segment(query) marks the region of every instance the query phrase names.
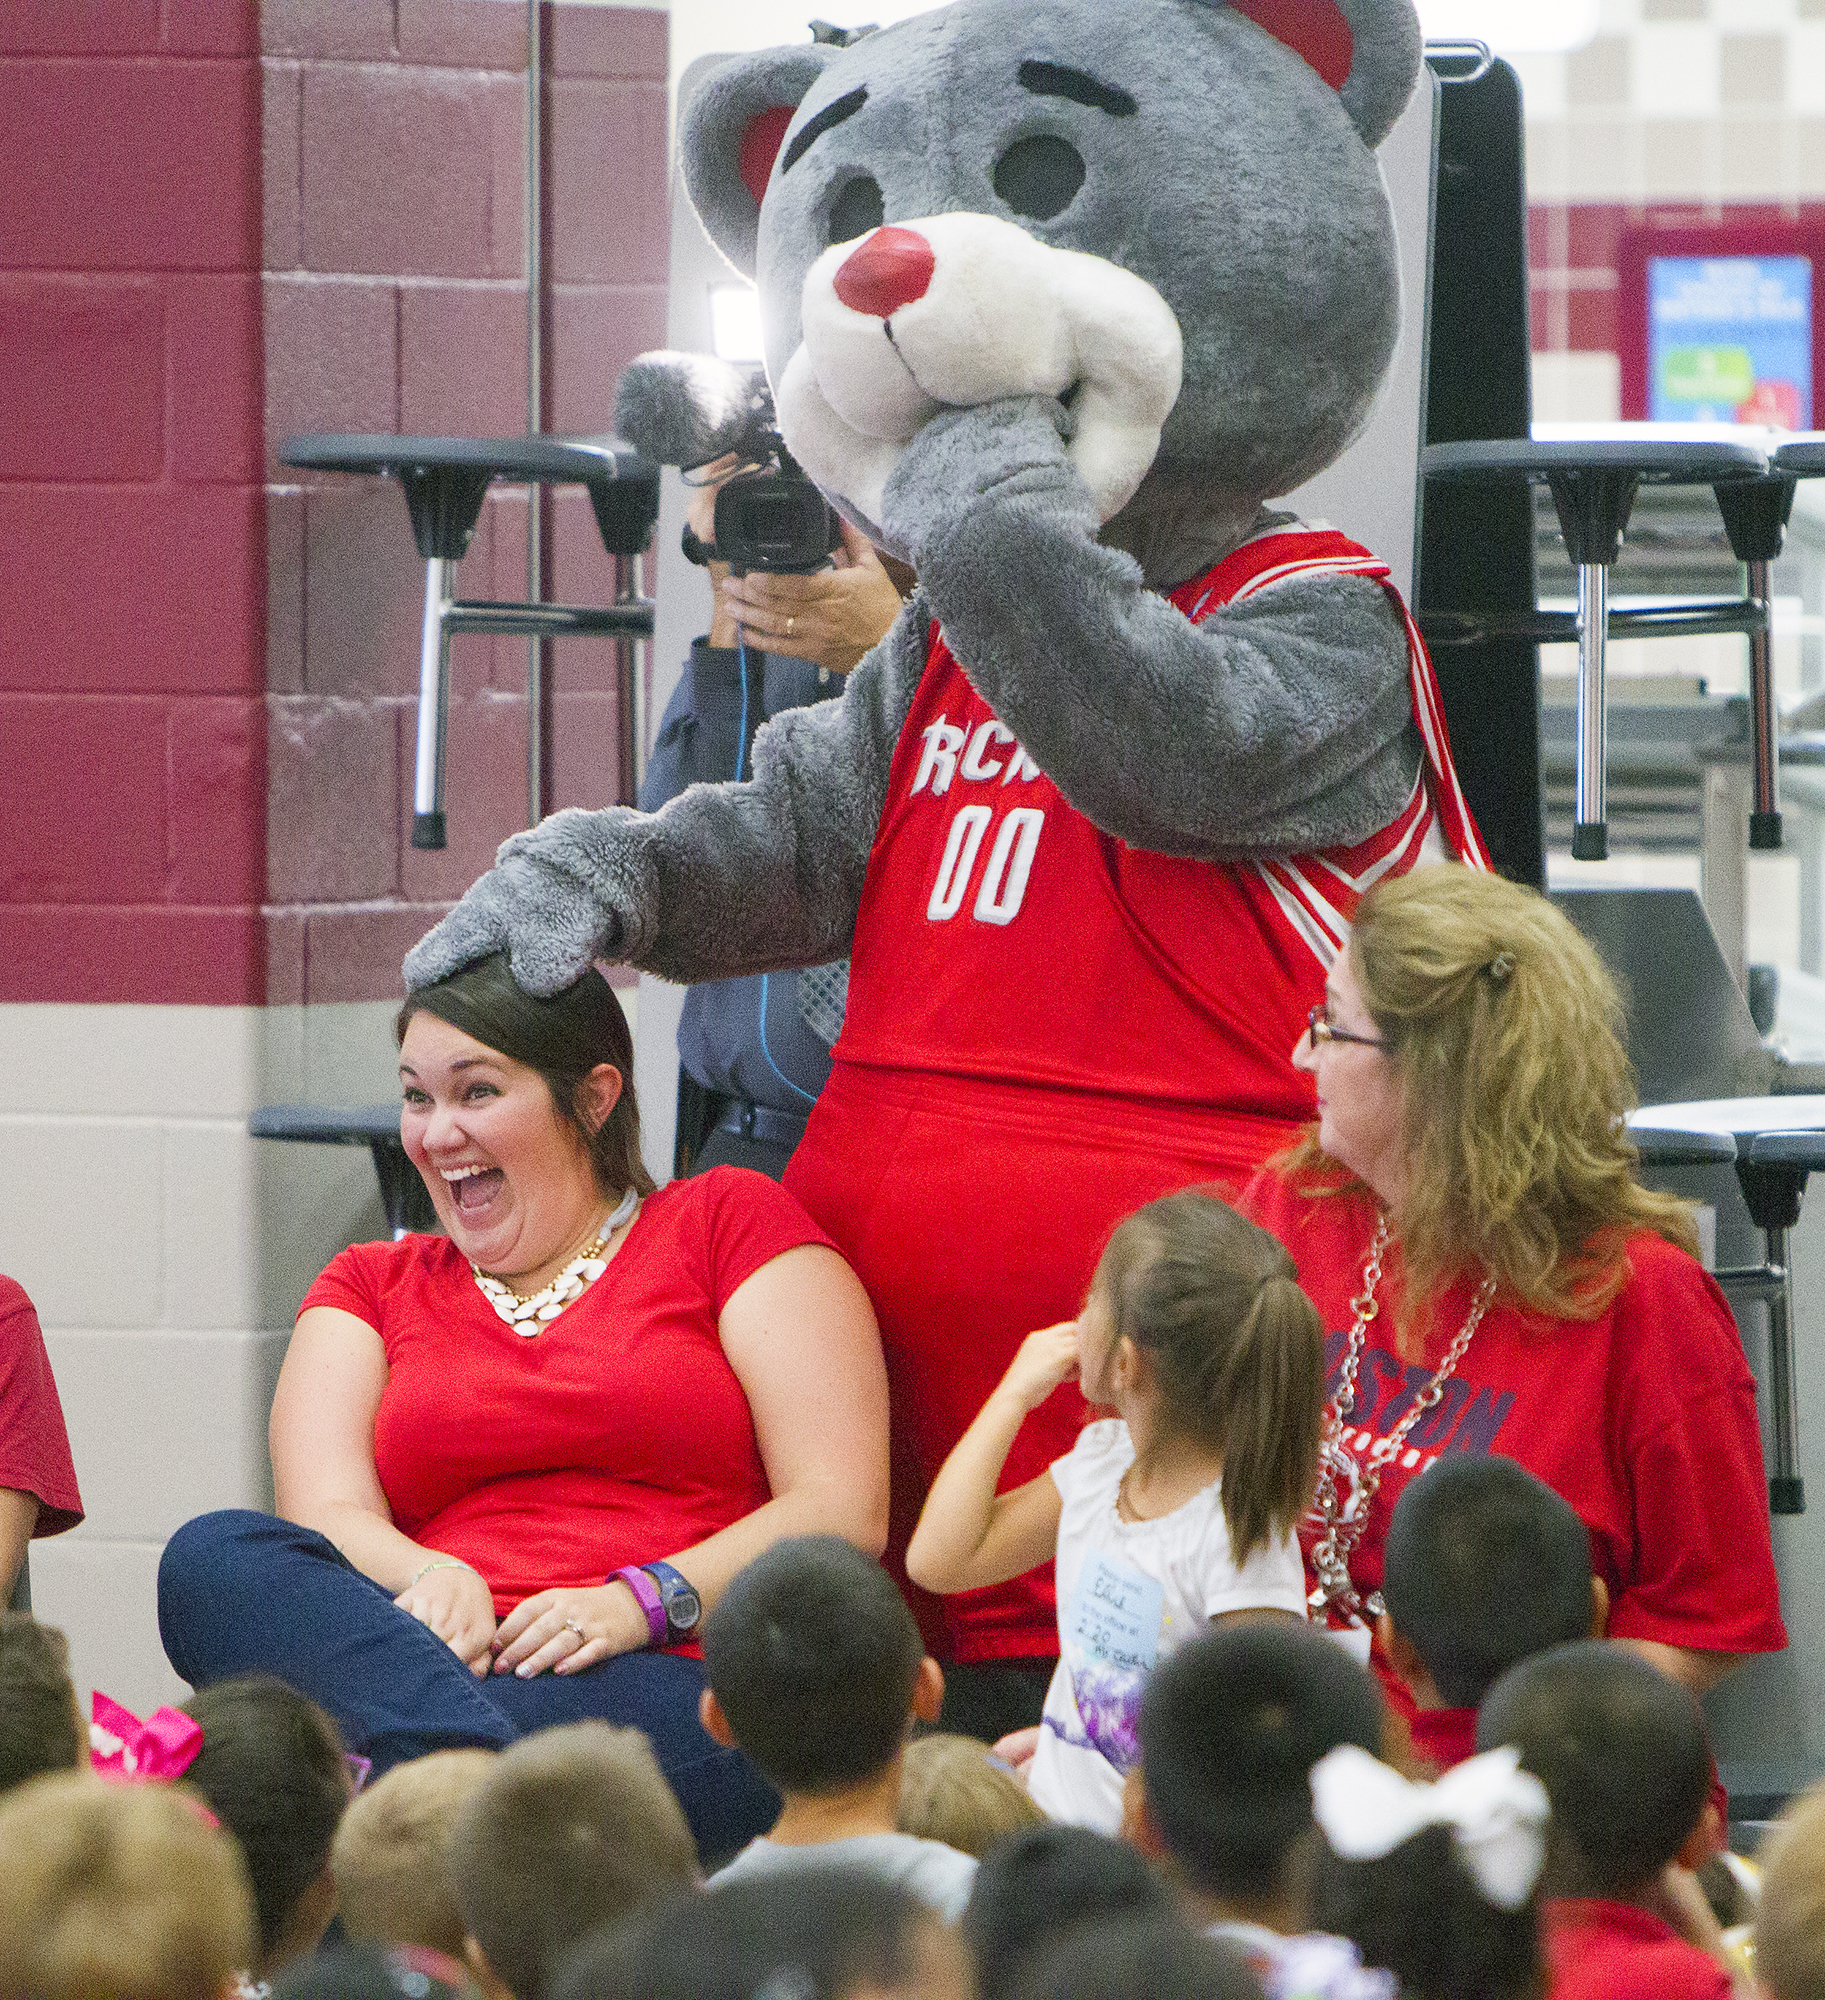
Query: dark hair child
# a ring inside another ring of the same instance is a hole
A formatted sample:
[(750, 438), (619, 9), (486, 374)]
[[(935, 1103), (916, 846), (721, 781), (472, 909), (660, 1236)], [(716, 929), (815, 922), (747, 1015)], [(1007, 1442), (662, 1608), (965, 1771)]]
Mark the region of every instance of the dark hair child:
[(1106, 1926), (1073, 1925), (1038, 1956), (1015, 1986), (1003, 1990), (1014, 2000), (1176, 2000), (1261, 2000), (1263, 1990), (1242, 1954), (1210, 1938), (1198, 1936), (1173, 1916), (1128, 1918)]
[(808, 1865), (861, 1867), (899, 1883), (954, 1921), (968, 1897), (976, 1861), (943, 1844), (897, 1831), (902, 1761), (911, 1722), (936, 1719), (944, 1684), (901, 1594), (877, 1562), (836, 1536), (785, 1539), (753, 1561), (734, 1578), (704, 1626), (702, 1723), (713, 1739), (742, 1749), (784, 1795), (779, 1821), (712, 1879), (716, 1884)]
[(0, 1610), (0, 1794), (40, 1774), (83, 1767), (88, 1761), (87, 1739), (68, 1665), (68, 1645), (62, 1631), (37, 1623), (28, 1614)]
[(1473, 1754), (1476, 1708), (1503, 1672), (1536, 1652), (1603, 1633), (1609, 1605), (1604, 1583), (1593, 1574), (1588, 1530), (1567, 1501), (1512, 1460), (1502, 1456), (1442, 1456), (1404, 1489), (1392, 1513), (1384, 1553), (1382, 1640), (1392, 1664), (1414, 1699), (1413, 1742), (1421, 1758), (1435, 1770), (1446, 1769)]
[(1244, 1954), (1270, 1994), (1282, 1989), (1282, 1974), (1298, 1963), (1315, 1988), (1339, 1996), (1359, 1990), (1360, 1967), (1352, 1950), (1335, 1938), (1310, 1934), (1309, 1871), (1316, 1845), (1310, 1775), (1315, 1763), (1341, 1744), (1372, 1753), (1380, 1747), (1385, 1719), (1378, 1683), (1334, 1639), (1308, 1625), (1266, 1620), (1224, 1626), (1176, 1652), (1149, 1681), (1141, 1713), (1141, 1765), (1129, 1778), (1128, 1838), (1169, 1866), (1194, 1917)]
[(873, 1875), (846, 1867), (786, 1877), (759, 1876), (731, 1884), (711, 1894), (677, 1894), (620, 1928), (602, 1931), (575, 1949), (552, 1987), (552, 2000), (853, 2000), (971, 2000), (968, 1957), (953, 1932), (916, 1896)]
[(1327, 1753), (1312, 1772), (1314, 1815), (1321, 1834), (1313, 1870), (1311, 1912), (1316, 1925), (1355, 1946), (1364, 1963), (1393, 1973), (1403, 2000), (1538, 2000), (1546, 1985), (1539, 1941), (1539, 1892), (1549, 1808), (1544, 1788), (1509, 1747), (1466, 1760), (1435, 1784), (1415, 1784), (1354, 1746)]
[(988, 1997), (1011, 1993), (1027, 1963), (1043, 1954), (1068, 1931), (1080, 1925), (1101, 1926), (1116, 1920), (1171, 1917), (1175, 1912), (1174, 1898), (1164, 1881), (1137, 1850), (1088, 1829), (1054, 1824), (1034, 1828), (1005, 1840), (982, 1859), (961, 1924), (961, 1934), (976, 1958), (979, 1991)]
[[(1051, 1816), (1115, 1833), (1121, 1824), (1122, 1776), (1136, 1756), (1136, 1723), (1149, 1665), (1227, 1613), (1267, 1609), (1305, 1616), (1304, 1570), (1294, 1533), (1316, 1479), (1324, 1394), (1321, 1326), (1283, 1247), (1215, 1196), (1185, 1190), (1150, 1203), (1119, 1224), (1101, 1256), (1079, 1319), (1032, 1334), (936, 1478), (907, 1554), (908, 1575), (928, 1589), (953, 1593), (1003, 1582), (1055, 1554), (1061, 1650), (1028, 1778), (1033, 1797)], [(1088, 1425), (1071, 1453), (1025, 1485), (999, 1493), (999, 1478), (1027, 1414), (1073, 1379), (1091, 1402), (1113, 1406), (1119, 1417)]]
[[(1620, 1644), (1587, 1641), (1542, 1652), (1511, 1669), (1489, 1693), (1478, 1716), (1477, 1741), (1483, 1749), (1512, 1744), (1552, 1801), (1547, 1864), (1546, 1940), (1555, 2000), (1628, 2000), (1636, 1993), (1723, 2000), (1730, 1982), (1722, 1960), (1683, 1938), (1664, 1920), (1668, 1864), (1697, 1868), (1714, 1844), (1716, 1811), (1710, 1800), (1713, 1770), (1702, 1713), (1693, 1693)], [(1715, 1942), (1715, 1921), (1704, 1927), (1695, 1908), (1692, 1919)]]
[(193, 1695), (181, 1708), (203, 1729), (202, 1747), (183, 1776), (241, 1846), (254, 1896), (260, 1944), (251, 1972), (261, 1979), (313, 1951), (335, 1913), (335, 1889), (329, 1859), (333, 1838), (353, 1790), (343, 1745), (333, 1721), (317, 1705), (271, 1676), (251, 1675), (222, 1681)]

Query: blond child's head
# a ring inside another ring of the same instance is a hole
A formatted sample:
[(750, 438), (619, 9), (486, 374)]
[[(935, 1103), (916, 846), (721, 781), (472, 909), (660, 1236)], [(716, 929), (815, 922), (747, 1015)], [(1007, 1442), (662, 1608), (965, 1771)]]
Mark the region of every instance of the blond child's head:
[(491, 1770), (497, 1753), (479, 1748), (442, 1750), (395, 1767), (355, 1798), (344, 1815), (331, 1848), (331, 1860), (342, 1927), (350, 1939), (379, 1946), (414, 1945), (461, 1959), (465, 1929), (448, 1877), (449, 1848), (455, 1820)]
[(972, 1737), (936, 1731), (913, 1740), (904, 1753), (900, 1799), (896, 1823), (900, 1832), (941, 1842), (980, 1859), (998, 1841), (1029, 1826), (1045, 1824), (1045, 1817), (1016, 1777), (986, 1744)]
[(113, 1786), (85, 1772), (34, 1779), (0, 1800), (0, 2000), (217, 2000), (237, 1970), (253, 1962), (257, 1934), (252, 1897), (239, 1848), (187, 1794), (161, 1786)]
[(558, 1961), (587, 1931), (630, 1915), (639, 1905), (696, 1880), (696, 1850), (685, 1818), (642, 1731), (591, 1720), (538, 1731), (499, 1753), (455, 1821), (449, 1853), (449, 1880), (467, 1931), (465, 1952), (487, 1991), (521, 2000), (543, 2000)]
[(1825, 1783), (1811, 1788), (1789, 1806), (1761, 1853), (1762, 1874), (1760, 1902), (1755, 1927), (1755, 1971), (1762, 1989), (1776, 2000), (1825, 2000)]

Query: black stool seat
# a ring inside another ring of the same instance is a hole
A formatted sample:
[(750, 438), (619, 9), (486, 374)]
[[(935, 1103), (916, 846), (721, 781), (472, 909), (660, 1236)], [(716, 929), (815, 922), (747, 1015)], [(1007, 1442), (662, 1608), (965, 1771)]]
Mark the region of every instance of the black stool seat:
[(1797, 1420), (1792, 1332), (1792, 1284), (1788, 1237), (1798, 1220), (1809, 1172), (1825, 1167), (1825, 1094), (1703, 1100), (1642, 1108), (1630, 1116), (1629, 1129), (1646, 1165), (1690, 1165), (1732, 1159), (1751, 1219), (1764, 1233), (1766, 1252), (1763, 1265), (1716, 1271), (1717, 1282), (1738, 1298), (1761, 1298), (1769, 1312), (1769, 1407), (1775, 1452), (1769, 1502), (1774, 1513), (1804, 1512), (1803, 1482), (1798, 1471)]
[(488, 487), (495, 479), (536, 484), (582, 484), (588, 489), (600, 532), (610, 554), (635, 555), (647, 545), (657, 513), (659, 468), (613, 437), (565, 439), (540, 436), (483, 439), (352, 434), (306, 434), (285, 439), (278, 453), (281, 462), (299, 469), (397, 477), (404, 489), (420, 556), (458, 561), (467, 549)]
[(364, 1145), (369, 1148), (375, 1167), (389, 1224), (396, 1239), (406, 1233), (435, 1231), (439, 1226), (423, 1180), (406, 1155), (399, 1135), (400, 1108), (397, 1101), (378, 1105), (343, 1107), (297, 1104), (263, 1106), (250, 1113), (248, 1127), (252, 1136), (298, 1143)]

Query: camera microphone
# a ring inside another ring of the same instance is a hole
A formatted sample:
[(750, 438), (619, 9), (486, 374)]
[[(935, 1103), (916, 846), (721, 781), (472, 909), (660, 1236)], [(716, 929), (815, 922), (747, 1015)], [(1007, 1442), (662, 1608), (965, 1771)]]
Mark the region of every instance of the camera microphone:
[(715, 556), (736, 572), (809, 573), (825, 567), (842, 538), (836, 513), (788, 452), (776, 427), (773, 400), (763, 372), (743, 370), (713, 355), (657, 350), (634, 359), (622, 373), (616, 395), (616, 432), (652, 461), (689, 470), (732, 455), (751, 468), (721, 483), (715, 502)]
[(692, 468), (749, 448), (756, 432), (771, 422), (771, 400), (760, 371), (740, 369), (712, 355), (658, 350), (638, 357), (623, 370), (616, 392), (615, 431), (644, 456), (660, 464)]

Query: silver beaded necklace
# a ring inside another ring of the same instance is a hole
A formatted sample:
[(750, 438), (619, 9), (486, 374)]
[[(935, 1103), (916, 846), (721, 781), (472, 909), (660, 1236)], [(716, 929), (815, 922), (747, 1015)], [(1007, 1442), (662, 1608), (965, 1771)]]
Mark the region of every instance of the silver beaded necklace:
[[(1410, 1431), (1423, 1415), (1437, 1405), (1493, 1299), (1497, 1280), (1490, 1276), (1479, 1286), (1468, 1314), (1434, 1374), (1387, 1436), (1372, 1441), (1361, 1469), (1342, 1445), (1343, 1419), (1354, 1410), (1357, 1375), (1369, 1324), (1380, 1313), (1376, 1294), (1391, 1233), (1386, 1216), (1378, 1217), (1362, 1276), (1362, 1289), (1351, 1301), (1353, 1320), (1336, 1393), (1326, 1410), (1319, 1471), (1312, 1510), (1323, 1532), (1310, 1557), (1316, 1582), (1307, 1600), (1313, 1614), (1333, 1608), (1353, 1618), (1378, 1617), (1385, 1608), (1379, 1591), (1360, 1596), (1349, 1571), (1349, 1559), (1364, 1530), (1386, 1468), (1399, 1457)], [(1341, 1497), (1340, 1485), (1355, 1486), (1347, 1506)]]
[(601, 1275), (607, 1264), (603, 1253), (616, 1230), (633, 1217), (639, 1205), (639, 1191), (630, 1187), (589, 1243), (539, 1292), (522, 1298), (501, 1280), (470, 1264), (477, 1285), (499, 1317), (524, 1338), (535, 1337)]

